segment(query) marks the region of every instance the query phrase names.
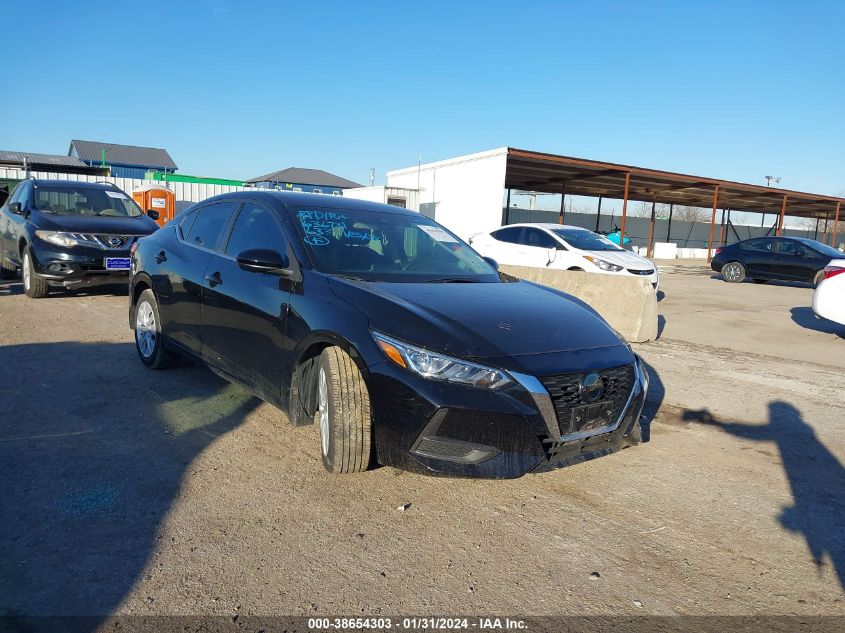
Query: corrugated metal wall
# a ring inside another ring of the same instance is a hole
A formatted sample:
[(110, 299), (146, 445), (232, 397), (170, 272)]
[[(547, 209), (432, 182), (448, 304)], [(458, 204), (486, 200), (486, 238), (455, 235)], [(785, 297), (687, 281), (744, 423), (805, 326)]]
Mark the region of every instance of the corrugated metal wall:
[[(216, 195), (238, 191), (243, 191), (249, 189), (244, 187), (224, 185), (175, 182), (166, 183), (175, 195), (177, 213), (195, 203)], [(130, 194), (139, 187), (150, 184), (159, 185), (164, 184), (157, 181), (129, 178), (95, 176), (91, 175), (71, 174), (48, 172), (33, 172), (28, 173), (32, 177), (42, 179), (67, 180), (89, 182), (110, 182)], [(24, 180), (28, 174), (22, 170), (0, 168), (0, 179)]]

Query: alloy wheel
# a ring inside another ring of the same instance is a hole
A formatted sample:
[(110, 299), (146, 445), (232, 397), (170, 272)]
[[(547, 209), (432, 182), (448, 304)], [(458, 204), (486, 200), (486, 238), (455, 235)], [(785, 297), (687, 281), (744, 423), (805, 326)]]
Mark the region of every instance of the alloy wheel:
[(157, 333), (155, 315), (150, 302), (144, 301), (137, 307), (136, 322), (136, 340), (139, 350), (143, 357), (148, 359), (152, 356), (155, 349)]
[(318, 389), (318, 405), (319, 409), (321, 446), (323, 455), (328, 455), (329, 449), (329, 423), (328, 400), (328, 391), (325, 371), (322, 367), (319, 372)]

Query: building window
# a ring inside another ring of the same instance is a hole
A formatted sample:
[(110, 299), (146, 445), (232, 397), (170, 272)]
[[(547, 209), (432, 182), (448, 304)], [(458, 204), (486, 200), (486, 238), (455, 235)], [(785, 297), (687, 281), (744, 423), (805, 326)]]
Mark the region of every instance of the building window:
[(313, 188), (312, 191), (312, 193), (318, 193), (318, 194), (322, 193), (322, 189), (320, 188)]
[(302, 192), (302, 188), (300, 187), (294, 187), (291, 189), (295, 192)]

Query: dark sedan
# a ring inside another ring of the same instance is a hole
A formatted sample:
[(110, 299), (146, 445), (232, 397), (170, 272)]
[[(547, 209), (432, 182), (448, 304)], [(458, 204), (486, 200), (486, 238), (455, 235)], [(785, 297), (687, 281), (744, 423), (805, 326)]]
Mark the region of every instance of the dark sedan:
[(803, 238), (781, 237), (760, 237), (734, 243), (717, 249), (711, 263), (711, 269), (720, 273), (725, 281), (739, 284), (748, 278), (760, 284), (770, 280), (780, 280), (808, 282), (818, 285), (823, 278), (825, 266), (833, 259), (843, 258), (842, 253), (818, 241)]
[[(127, 194), (112, 184), (69, 181), (28, 179), (19, 183), (0, 211), (0, 278), (13, 278), (20, 267), (25, 293), (32, 298), (46, 297), (52, 285), (70, 289), (110, 283), (128, 283), (130, 247), (134, 241), (155, 231), (158, 227), (153, 218), (147, 217)], [(157, 212), (150, 211), (150, 215), (157, 216)]]
[(419, 472), (503, 478), (520, 476), (528, 471), (574, 464), (639, 442), (641, 431), (639, 421), (649, 379), (641, 363), (624, 341), (586, 304), (562, 292), (504, 275), (453, 234), (423, 215), (391, 206), (311, 194), (245, 192), (208, 199), (133, 248), (129, 315), (141, 361), (154, 370), (175, 365), (179, 355), (189, 355), (283, 410), (293, 425), (318, 424), (323, 463), (330, 472), (358, 472), (377, 462)]

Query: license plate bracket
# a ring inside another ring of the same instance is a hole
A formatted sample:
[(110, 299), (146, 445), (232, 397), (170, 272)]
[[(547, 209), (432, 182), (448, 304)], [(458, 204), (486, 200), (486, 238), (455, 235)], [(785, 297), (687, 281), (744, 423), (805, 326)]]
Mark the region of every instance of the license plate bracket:
[(614, 401), (602, 401), (595, 403), (582, 405), (574, 407), (572, 410), (570, 422), (570, 432), (581, 432), (593, 430), (612, 425), (615, 421), (613, 418)]
[(131, 261), (129, 257), (124, 258), (120, 257), (108, 257), (104, 259), (105, 269), (111, 271), (129, 271), (131, 266)]

